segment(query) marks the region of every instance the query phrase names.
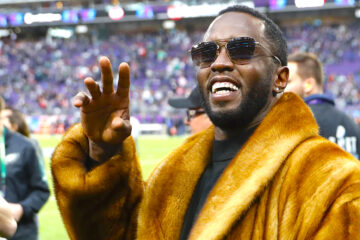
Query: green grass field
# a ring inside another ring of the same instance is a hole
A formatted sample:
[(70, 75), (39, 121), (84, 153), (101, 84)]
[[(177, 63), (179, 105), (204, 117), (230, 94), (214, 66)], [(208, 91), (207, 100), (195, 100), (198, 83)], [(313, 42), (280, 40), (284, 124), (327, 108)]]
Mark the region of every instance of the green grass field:
[[(46, 172), (48, 177), (51, 190), (51, 194), (49, 199), (39, 213), (40, 235), (40, 240), (67, 240), (69, 239), (64, 228), (56, 203), (53, 191), (52, 179), (50, 169), (50, 155), (52, 152), (54, 147), (58, 144), (61, 139), (61, 136), (54, 136), (36, 135), (35, 138), (39, 140), (40, 144), (43, 149), (45, 156)], [(139, 149), (139, 157), (141, 162), (144, 180), (147, 178), (157, 163), (161, 160), (175, 148), (181, 144), (184, 141), (185, 137), (150, 136), (141, 136), (138, 143)]]

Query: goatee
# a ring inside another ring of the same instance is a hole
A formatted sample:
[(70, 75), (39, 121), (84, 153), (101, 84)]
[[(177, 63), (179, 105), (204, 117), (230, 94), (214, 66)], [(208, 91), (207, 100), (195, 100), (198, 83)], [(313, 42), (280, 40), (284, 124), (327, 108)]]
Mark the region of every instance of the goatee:
[(254, 119), (267, 104), (269, 100), (271, 93), (270, 89), (271, 81), (267, 80), (262, 80), (260, 84), (253, 86), (243, 98), (241, 103), (236, 109), (230, 110), (225, 110), (214, 112), (211, 109), (210, 105), (209, 100), (205, 101), (205, 97), (203, 91), (200, 91), (202, 97), (203, 105), (209, 117), (214, 125), (226, 131), (237, 129), (243, 129), (247, 128)]

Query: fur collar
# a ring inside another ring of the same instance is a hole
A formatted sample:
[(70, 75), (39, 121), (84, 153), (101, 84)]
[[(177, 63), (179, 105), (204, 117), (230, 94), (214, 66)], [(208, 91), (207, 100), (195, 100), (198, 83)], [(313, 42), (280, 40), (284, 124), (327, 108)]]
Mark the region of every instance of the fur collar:
[[(206, 202), (193, 228), (189, 239), (221, 239), (230, 230), (234, 223), (244, 215), (246, 211), (270, 182), (296, 146), (305, 140), (318, 134), (318, 127), (308, 107), (299, 97), (288, 92), (280, 98), (256, 130), (226, 169), (210, 193)], [(138, 227), (138, 239), (174, 239), (179, 237), (185, 214), (193, 192), (198, 181), (207, 164), (210, 157), (214, 135), (214, 128), (212, 127), (205, 131), (189, 138), (185, 143), (159, 164), (149, 178), (146, 191), (140, 207)], [(149, 230), (148, 225), (154, 226)]]

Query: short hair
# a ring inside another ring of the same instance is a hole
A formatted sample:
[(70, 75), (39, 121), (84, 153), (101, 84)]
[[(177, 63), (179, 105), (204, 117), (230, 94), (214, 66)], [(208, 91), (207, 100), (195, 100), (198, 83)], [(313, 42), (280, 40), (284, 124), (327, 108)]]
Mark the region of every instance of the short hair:
[(265, 29), (265, 36), (269, 39), (268, 43), (273, 51), (273, 54), (277, 56), (281, 61), (282, 66), (287, 66), (287, 43), (283, 34), (279, 27), (269, 18), (255, 9), (246, 6), (240, 5), (235, 5), (227, 8), (219, 12), (218, 16), (222, 15), (228, 12), (237, 12), (246, 13), (251, 15), (259, 19), (264, 21)]
[(303, 79), (309, 78), (312, 77), (316, 80), (317, 85), (322, 87), (324, 82), (323, 77), (323, 68), (321, 63), (315, 54), (311, 53), (302, 52), (298, 52), (290, 55), (289, 54), (288, 61), (291, 62), (295, 62), (297, 65), (297, 72), (299, 76)]

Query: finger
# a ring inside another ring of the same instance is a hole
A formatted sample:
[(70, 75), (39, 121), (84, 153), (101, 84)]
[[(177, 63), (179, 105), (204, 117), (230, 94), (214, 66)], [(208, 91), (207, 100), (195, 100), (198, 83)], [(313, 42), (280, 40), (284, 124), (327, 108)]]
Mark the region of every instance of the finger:
[(104, 94), (109, 94), (113, 93), (113, 76), (112, 69), (110, 61), (107, 57), (101, 57), (99, 61), (102, 75), (102, 79), (103, 91)]
[(116, 94), (123, 97), (128, 97), (129, 93), (130, 83), (130, 69), (128, 64), (124, 62), (119, 65), (119, 71), (118, 69), (119, 75), (119, 77), (117, 90)]
[(111, 128), (115, 130), (117, 130), (121, 129), (124, 125), (124, 120), (122, 118), (118, 117), (114, 117), (111, 123)]
[(101, 95), (100, 87), (99, 87), (98, 83), (97, 83), (91, 78), (86, 78), (84, 81), (85, 84), (87, 88), (88, 89), (91, 96), (94, 100), (100, 97)]
[[(117, 111), (112, 112), (110, 117), (111, 121), (110, 126), (111, 128), (116, 130), (122, 128), (124, 124), (124, 120), (126, 125), (126, 122), (129, 122), (129, 115), (128, 111), (121, 110), (117, 110)], [(124, 126), (127, 127), (127, 125)]]
[(79, 92), (73, 99), (73, 105), (78, 108), (86, 106), (90, 102), (90, 98), (83, 92)]
[[(113, 121), (113, 126), (114, 130), (115, 130), (119, 131), (120, 129), (121, 134), (127, 137), (131, 134), (132, 127), (129, 120), (126, 120), (122, 118), (118, 118), (118, 117), (114, 119), (116, 121)], [(118, 121), (119, 120), (121, 121)]]

